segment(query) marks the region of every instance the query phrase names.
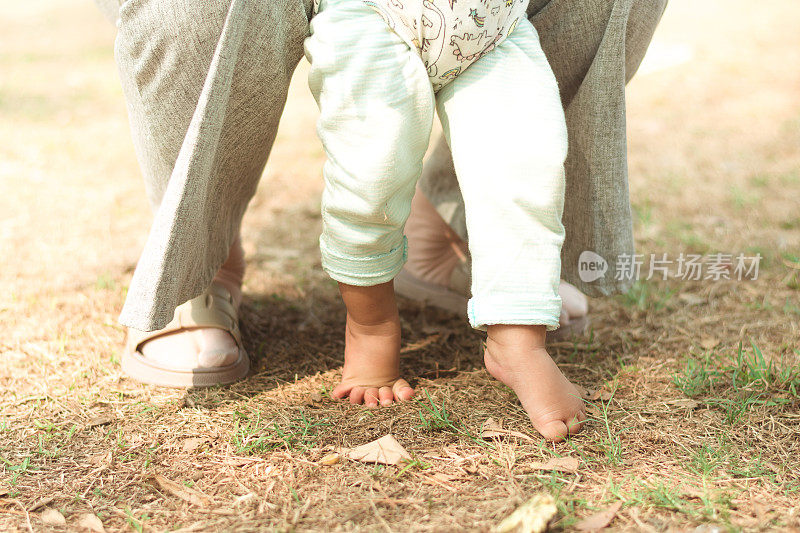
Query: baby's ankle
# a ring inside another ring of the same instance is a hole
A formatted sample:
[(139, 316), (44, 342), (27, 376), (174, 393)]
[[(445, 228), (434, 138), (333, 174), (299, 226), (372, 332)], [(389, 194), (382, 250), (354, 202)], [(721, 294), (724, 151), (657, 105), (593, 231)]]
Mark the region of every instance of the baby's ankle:
[(341, 283), (339, 285), (341, 295), (347, 309), (348, 317), (348, 323), (363, 327), (380, 326), (400, 322), (392, 282), (372, 286), (354, 286)]
[(539, 348), (544, 349), (546, 336), (546, 326), (542, 325), (521, 325), (498, 324), (487, 326), (487, 341), (497, 345), (501, 348), (527, 347), (529, 349)]

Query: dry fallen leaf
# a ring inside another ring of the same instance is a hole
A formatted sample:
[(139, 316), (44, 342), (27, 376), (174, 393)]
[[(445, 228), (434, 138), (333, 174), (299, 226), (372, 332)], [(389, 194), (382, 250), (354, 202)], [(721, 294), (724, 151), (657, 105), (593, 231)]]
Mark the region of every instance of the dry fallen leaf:
[(369, 463), (378, 463), (390, 465), (396, 465), (403, 461), (412, 461), (410, 455), (390, 433), (380, 438), (364, 445), (349, 449), (342, 449), (341, 453), (347, 457), (354, 460)]
[(696, 408), (701, 404), (698, 402), (690, 398), (682, 398), (666, 402), (670, 405), (680, 408), (685, 408), (691, 410)]
[(62, 513), (56, 509), (48, 507), (43, 510), (40, 515), (41, 521), (48, 525), (57, 526), (66, 526), (66, 520)]
[(574, 473), (577, 472), (579, 465), (579, 460), (574, 457), (556, 457), (549, 459), (546, 463), (537, 462), (531, 463), (530, 467), (535, 470), (558, 471), (570, 473)]
[(622, 501), (618, 501), (606, 509), (590, 516), (581, 521), (575, 525), (575, 528), (580, 531), (593, 531), (602, 529), (608, 526), (622, 506), (623, 502)]
[(492, 418), (488, 418), (483, 424), (481, 428), (480, 437), (483, 439), (500, 438), (508, 436), (513, 436), (533, 442), (535, 442), (535, 439), (523, 433), (503, 428), (502, 424), (496, 421)]
[(113, 462), (113, 455), (111, 451), (107, 453), (94, 455), (88, 458), (89, 463), (95, 466), (108, 465)]
[(584, 387), (578, 384), (573, 384), (575, 388), (578, 392), (581, 398), (585, 399), (589, 399), (588, 398), (590, 394), (588, 390)]
[(307, 403), (311, 404), (318, 403), (322, 402), (324, 399), (323, 395), (321, 393), (315, 391), (315, 392), (311, 393), (310, 395)]
[(319, 460), (319, 464), (327, 466), (331, 466), (340, 462), (341, 458), (340, 453), (332, 453), (323, 457)]
[(585, 407), (586, 413), (589, 417), (596, 419), (600, 419), (602, 417), (602, 413), (599, 409), (592, 405), (588, 405)]
[(91, 513), (87, 513), (82, 515), (81, 515), (77, 523), (78, 529), (88, 530), (95, 533), (106, 533), (101, 520), (95, 515)]
[(512, 532), (521, 533), (538, 533), (546, 530), (549, 522), (557, 514), (557, 507), (555, 501), (551, 495), (547, 494), (537, 494), (515, 510), (514, 512), (501, 522), (494, 530), (497, 533), (508, 533)]
[(55, 498), (53, 496), (49, 496), (40, 499), (28, 507), (27, 511), (32, 512), (38, 510), (38, 509), (47, 505), (52, 502)]
[(89, 420), (86, 424), (85, 428), (91, 428), (105, 425), (109, 424), (114, 421), (114, 418), (109, 416), (99, 416)]
[(182, 450), (185, 452), (192, 452), (198, 448), (204, 443), (206, 442), (206, 439), (200, 438), (189, 438), (183, 441)]
[(583, 398), (591, 401), (603, 400), (601, 401), (609, 401), (614, 395), (610, 392), (602, 388), (596, 390), (592, 389), (586, 389), (586, 396), (583, 396)]
[(156, 474), (154, 477), (155, 480), (162, 489), (179, 498), (193, 505), (200, 507), (208, 507), (210, 502), (210, 498), (198, 490), (194, 489), (168, 479), (163, 476)]

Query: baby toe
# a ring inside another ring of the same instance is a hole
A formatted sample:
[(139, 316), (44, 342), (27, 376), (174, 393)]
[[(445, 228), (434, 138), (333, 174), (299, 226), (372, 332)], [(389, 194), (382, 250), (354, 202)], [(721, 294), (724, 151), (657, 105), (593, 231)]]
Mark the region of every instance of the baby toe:
[(364, 404), (368, 407), (377, 407), (379, 400), (379, 388), (370, 388), (365, 390), (364, 397)]
[(380, 403), (383, 406), (388, 406), (392, 404), (394, 399), (394, 395), (391, 388), (385, 386), (380, 388), (378, 392)]
[(351, 404), (360, 404), (364, 402), (366, 389), (363, 387), (356, 386), (351, 389), (349, 393), (349, 399)]
[(570, 433), (566, 424), (561, 420), (554, 420), (535, 427), (546, 440), (554, 442), (563, 441)]
[(406, 401), (411, 399), (414, 394), (414, 390), (409, 384), (406, 380), (400, 379), (393, 385), (392, 390), (395, 398), (399, 401)]

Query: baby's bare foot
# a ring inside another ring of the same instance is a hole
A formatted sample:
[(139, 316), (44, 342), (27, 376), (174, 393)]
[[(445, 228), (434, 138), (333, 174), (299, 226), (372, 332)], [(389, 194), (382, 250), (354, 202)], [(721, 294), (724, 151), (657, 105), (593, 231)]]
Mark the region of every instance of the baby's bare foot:
[(348, 397), (353, 404), (364, 404), (369, 407), (376, 407), (379, 403), (383, 406), (391, 405), (395, 401), (402, 401), (410, 399), (414, 392), (406, 380), (399, 377), (400, 324), (398, 315), (384, 322), (368, 324), (359, 324), (348, 314), (346, 329), (345, 361), (343, 371), (342, 381), (332, 392), (332, 396), (338, 398)]
[(586, 417), (582, 400), (577, 389), (562, 373), (545, 349), (545, 327), (541, 326), (492, 325), (488, 327), (488, 336), (484, 359), (489, 373), (514, 390), (536, 429), (548, 440), (559, 441), (580, 431)]

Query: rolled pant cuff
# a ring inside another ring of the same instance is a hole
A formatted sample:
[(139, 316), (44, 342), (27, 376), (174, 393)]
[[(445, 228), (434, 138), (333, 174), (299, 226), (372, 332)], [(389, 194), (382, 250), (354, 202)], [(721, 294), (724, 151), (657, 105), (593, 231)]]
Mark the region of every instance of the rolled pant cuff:
[(516, 294), (496, 294), (480, 297), (473, 297), (468, 304), (468, 315), (471, 327), (484, 331), (488, 325), (502, 324), (513, 325), (545, 325), (548, 331), (558, 329), (562, 303), (560, 297), (546, 296), (532, 296), (526, 297)]
[(357, 257), (341, 254), (330, 248), (321, 238), (320, 245), (323, 270), (335, 281), (354, 286), (373, 286), (393, 280), (402, 268), (407, 259), (407, 240), (404, 235), (402, 244), (388, 252), (377, 256)]

